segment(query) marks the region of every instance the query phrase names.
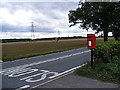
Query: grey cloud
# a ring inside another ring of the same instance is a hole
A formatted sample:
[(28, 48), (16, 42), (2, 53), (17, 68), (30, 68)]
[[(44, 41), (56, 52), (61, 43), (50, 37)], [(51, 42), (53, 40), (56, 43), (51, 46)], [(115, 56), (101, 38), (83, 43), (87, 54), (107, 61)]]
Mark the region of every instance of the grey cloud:
[(15, 26), (11, 25), (7, 23), (3, 23), (2, 26), (2, 32), (28, 32), (28, 27)]
[[(59, 24), (60, 25), (62, 26), (60, 27), (67, 27), (68, 29), (69, 25), (65, 23), (67, 23), (67, 21), (66, 17), (65, 17), (59, 14), (66, 14), (67, 16), (67, 12), (72, 9), (75, 9), (76, 8), (78, 3), (58, 2), (44, 2), (30, 3), (26, 2), (28, 3), (21, 3), (23, 2), (19, 3), (21, 2), (17, 3), (13, 2), (12, 3), (8, 3), (5, 5), (1, 7), (0, 8), (8, 8), (11, 14), (13, 14), (15, 11), (20, 10), (25, 10), (26, 12), (30, 10), (31, 11), (36, 15), (36, 17), (34, 16), (30, 19), (33, 20), (35, 22), (37, 22), (39, 24), (43, 23), (47, 24), (51, 24), (52, 21), (49, 21), (46, 19), (47, 18), (50, 20), (59, 20), (63, 19), (61, 20), (66, 20), (66, 22), (64, 21)], [(3, 22), (3, 28), (2, 26), (3, 32), (30, 32), (30, 28), (31, 30), (30, 26), (14, 26), (9, 24), (5, 22)], [(55, 33), (56, 31), (55, 32), (55, 27), (40, 27), (37, 25), (36, 24), (35, 31), (36, 32), (40, 32)], [(38, 14), (41, 13), (46, 16), (46, 18), (42, 18), (40, 18)], [(78, 32), (76, 31), (69, 31), (72, 32)], [(54, 21), (53, 23), (55, 24)], [(30, 23), (29, 21), (28, 23)], [(57, 29), (57, 26), (56, 27)]]
[(30, 10), (31, 10), (35, 13), (37, 14), (39, 12), (43, 13), (48, 16), (53, 17), (55, 19), (61, 19), (61, 16), (60, 18), (58, 14), (60, 13), (56, 14), (58, 13), (55, 13), (55, 11), (60, 11), (61, 13), (65, 13), (69, 11), (69, 10), (75, 8), (77, 6), (77, 2), (76, 4), (74, 3), (72, 3), (68, 2), (70, 3), (66, 2), (36, 2), (38, 3), (34, 2), (32, 3), (26, 2), (28, 3), (21, 3), (23, 2), (19, 3), (16, 3), (12, 2), (14, 3), (10, 3), (9, 2), (8, 7), (11, 12), (13, 12), (19, 9), (23, 9), (27, 11)]
[(46, 33), (44, 32), (49, 33), (55, 33), (54, 29), (53, 31), (52, 29), (52, 28), (47, 27), (49, 28), (45, 27), (44, 28), (42, 27), (38, 27), (34, 28), (35, 32), (42, 32)]
[[(15, 26), (5, 23), (3, 24), (2, 25), (2, 32), (31, 32), (31, 27), (29, 26), (27, 27)], [(44, 27), (45, 28), (40, 27), (36, 26), (38, 27), (34, 27), (34, 31), (37, 32), (42, 32), (51, 33), (55, 33), (54, 29), (53, 31), (52, 28), (50, 28)]]

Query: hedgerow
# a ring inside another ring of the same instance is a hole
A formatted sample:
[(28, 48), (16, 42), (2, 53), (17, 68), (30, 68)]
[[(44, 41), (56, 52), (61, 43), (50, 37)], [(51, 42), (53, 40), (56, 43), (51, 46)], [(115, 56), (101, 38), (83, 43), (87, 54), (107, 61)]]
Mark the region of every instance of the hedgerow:
[[(117, 41), (114, 41), (114, 42), (109, 42), (107, 41), (107, 42), (104, 42), (96, 45), (96, 47), (94, 51), (94, 57), (98, 60), (99, 59), (99, 60), (102, 60), (104, 63), (107, 63), (110, 62), (111, 60), (115, 60), (115, 58), (119, 58), (120, 59), (120, 42)], [(114, 57), (116, 57), (114, 58)], [(114, 59), (113, 58), (114, 58)]]
[(98, 79), (105, 81), (111, 81), (109, 82), (119, 83), (120, 85), (120, 77), (119, 79), (120, 73), (120, 42), (116, 41), (112, 42), (104, 42), (96, 45), (96, 47), (94, 51), (94, 57), (95, 57), (93, 65), (95, 67), (91, 68), (91, 64), (90, 62), (84, 66), (76, 70), (75, 73), (79, 75), (86, 76), (91, 78)]
[[(94, 51), (95, 63), (94, 61), (95, 69), (101, 69), (96, 71), (100, 71), (104, 72), (109, 73), (109, 75), (112, 77), (119, 77), (120, 75), (120, 68), (119, 70), (120, 66), (120, 42), (116, 41), (112, 42), (105, 42), (98, 44), (97, 45)], [(98, 63), (101, 63), (101, 67), (99, 64), (99, 67), (97, 67)]]

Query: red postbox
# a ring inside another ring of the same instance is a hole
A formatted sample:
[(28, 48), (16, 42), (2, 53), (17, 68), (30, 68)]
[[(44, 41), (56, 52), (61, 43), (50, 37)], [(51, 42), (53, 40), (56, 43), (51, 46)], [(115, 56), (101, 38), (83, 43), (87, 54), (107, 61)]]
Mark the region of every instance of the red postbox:
[(96, 39), (95, 34), (87, 34), (87, 45), (88, 49), (92, 49), (96, 48)]

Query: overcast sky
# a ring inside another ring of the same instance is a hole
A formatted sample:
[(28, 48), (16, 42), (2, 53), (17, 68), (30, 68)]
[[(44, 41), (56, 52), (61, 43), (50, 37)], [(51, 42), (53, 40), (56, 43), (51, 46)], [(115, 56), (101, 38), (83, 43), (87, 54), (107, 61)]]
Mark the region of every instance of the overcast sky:
[[(0, 35), (0, 38), (31, 38), (31, 22), (33, 22), (34, 26), (35, 34), (35, 38), (44, 38), (61, 36), (86, 36), (87, 34), (88, 33), (95, 33), (91, 30), (88, 31), (90, 32), (85, 31), (87, 30), (83, 30), (79, 28), (77, 27), (79, 26), (69, 27), (70, 24), (69, 23), (68, 16), (69, 10), (74, 9), (76, 9), (78, 6), (78, 2), (25, 2), (12, 2), (10, 3), (2, 3), (0, 6), (0, 22), (2, 29), (2, 35)], [(60, 32), (60, 34), (58, 34), (58, 29)]]

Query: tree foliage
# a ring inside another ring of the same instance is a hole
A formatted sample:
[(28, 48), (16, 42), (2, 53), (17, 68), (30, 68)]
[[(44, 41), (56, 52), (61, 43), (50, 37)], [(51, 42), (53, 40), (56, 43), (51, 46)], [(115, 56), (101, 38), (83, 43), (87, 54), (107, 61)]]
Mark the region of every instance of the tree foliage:
[(92, 30), (96, 30), (96, 33), (100, 33), (98, 32), (102, 31), (104, 32), (104, 41), (107, 41), (108, 33), (109, 32), (111, 31), (114, 32), (115, 36), (116, 36), (115, 32), (117, 31), (120, 32), (120, 2), (84, 2), (86, 3), (79, 2), (79, 7), (75, 10), (70, 10), (68, 15), (69, 17), (69, 23), (73, 23), (69, 26), (73, 26), (80, 23), (80, 28), (88, 30), (90, 27)]

